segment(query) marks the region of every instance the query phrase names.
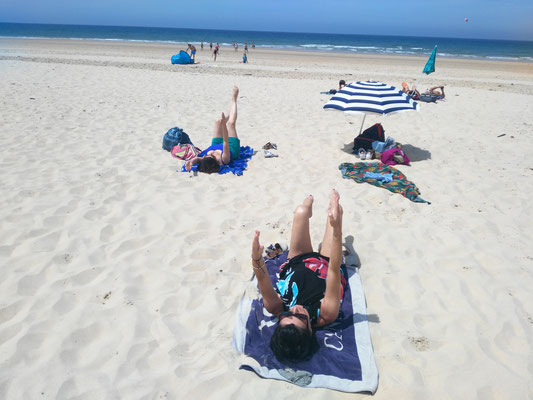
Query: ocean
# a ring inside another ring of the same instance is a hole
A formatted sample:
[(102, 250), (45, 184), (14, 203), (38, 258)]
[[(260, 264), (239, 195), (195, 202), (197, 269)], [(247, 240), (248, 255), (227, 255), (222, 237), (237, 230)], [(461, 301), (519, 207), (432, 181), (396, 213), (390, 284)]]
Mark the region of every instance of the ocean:
[(81, 39), (90, 40), (123, 41), (176, 43), (193, 43), (198, 46), (202, 40), (207, 47), (210, 42), (228, 45), (236, 42), (242, 45), (247, 42), (250, 48), (253, 42), (257, 48), (267, 48), (312, 51), (369, 54), (427, 55), (438, 45), (438, 56), (444, 57), (522, 61), (533, 62), (533, 41), (525, 41), (416, 37), (343, 34), (269, 32), (171, 28), (101, 26), (30, 24), (0, 23), (0, 37)]

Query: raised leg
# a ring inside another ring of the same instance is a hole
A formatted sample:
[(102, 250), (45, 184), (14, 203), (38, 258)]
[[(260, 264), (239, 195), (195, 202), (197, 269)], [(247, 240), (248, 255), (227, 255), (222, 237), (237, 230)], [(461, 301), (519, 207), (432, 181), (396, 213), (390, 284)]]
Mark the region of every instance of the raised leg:
[(309, 229), (309, 220), (312, 216), (312, 212), (313, 196), (309, 195), (295, 210), (293, 220), (290, 243), (290, 247), (288, 257), (291, 258), (301, 254), (311, 252), (313, 251), (311, 241)]
[(238, 137), (236, 130), (237, 112), (237, 100), (239, 92), (239, 88), (236, 86), (234, 86), (232, 92), (232, 104), (229, 112), (228, 113), (228, 118), (227, 122), (228, 134), (231, 137)]
[(339, 203), (340, 198), (338, 192), (334, 189), (333, 189), (330, 196), (330, 201), (328, 211), (328, 215), (320, 253), (324, 256), (331, 258), (333, 253), (336, 252), (339, 259), (342, 255), (342, 219), (343, 211), (342, 207)]
[(214, 125), (213, 138), (221, 138), (223, 137), (222, 132), (222, 125), (223, 121), (221, 119), (217, 119)]

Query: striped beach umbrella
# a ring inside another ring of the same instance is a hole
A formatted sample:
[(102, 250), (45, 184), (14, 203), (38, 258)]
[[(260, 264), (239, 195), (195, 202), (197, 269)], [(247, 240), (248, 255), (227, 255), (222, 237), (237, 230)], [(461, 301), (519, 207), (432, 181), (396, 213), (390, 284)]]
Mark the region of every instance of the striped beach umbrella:
[(418, 103), (414, 101), (401, 90), (395, 87), (376, 81), (363, 81), (349, 84), (339, 91), (322, 107), (327, 110), (338, 110), (347, 113), (363, 113), (364, 117), (361, 126), (360, 132), (361, 134), (364, 122), (367, 113), (381, 114), (385, 115), (399, 112), (416, 110), (420, 109)]

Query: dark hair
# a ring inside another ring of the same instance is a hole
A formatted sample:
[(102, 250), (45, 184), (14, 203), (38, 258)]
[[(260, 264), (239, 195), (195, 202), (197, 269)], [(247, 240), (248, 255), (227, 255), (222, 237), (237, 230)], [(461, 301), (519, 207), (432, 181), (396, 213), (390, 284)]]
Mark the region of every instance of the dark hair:
[(339, 85), (345, 85), (345, 81), (344, 80), (340, 80), (339, 83)]
[(218, 173), (220, 166), (218, 163), (214, 158), (210, 157), (205, 157), (201, 159), (200, 160), (198, 164), (198, 171), (200, 172), (209, 174), (214, 173)]
[(314, 334), (305, 329), (298, 328), (293, 324), (282, 326), (278, 324), (271, 338), (270, 347), (278, 360), (279, 361), (284, 361), (295, 362), (307, 360), (319, 349)]

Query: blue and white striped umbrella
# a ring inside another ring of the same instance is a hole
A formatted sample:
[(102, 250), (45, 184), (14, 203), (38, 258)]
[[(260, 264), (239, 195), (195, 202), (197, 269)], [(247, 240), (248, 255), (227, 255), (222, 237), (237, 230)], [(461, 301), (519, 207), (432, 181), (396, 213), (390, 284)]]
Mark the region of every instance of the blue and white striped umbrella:
[[(419, 105), (399, 89), (395, 87), (376, 81), (365, 81), (350, 83), (338, 92), (322, 107), (327, 110), (339, 110), (348, 113), (364, 113), (366, 118), (366, 113), (385, 114), (383, 115), (406, 111), (418, 111)], [(364, 118), (361, 130), (364, 123)]]

